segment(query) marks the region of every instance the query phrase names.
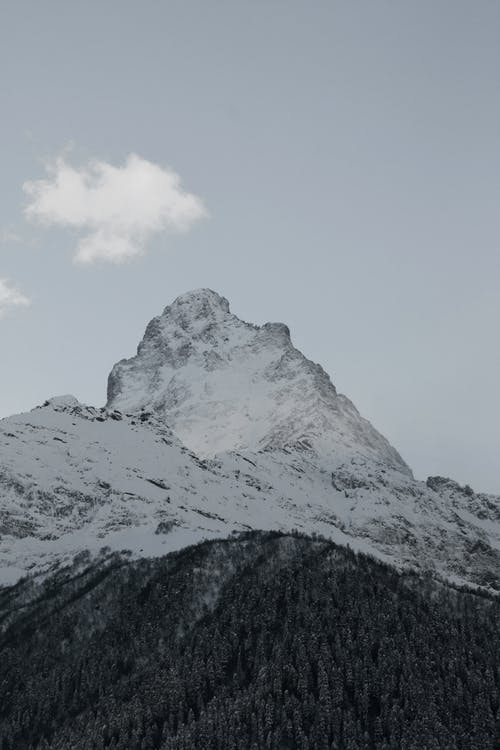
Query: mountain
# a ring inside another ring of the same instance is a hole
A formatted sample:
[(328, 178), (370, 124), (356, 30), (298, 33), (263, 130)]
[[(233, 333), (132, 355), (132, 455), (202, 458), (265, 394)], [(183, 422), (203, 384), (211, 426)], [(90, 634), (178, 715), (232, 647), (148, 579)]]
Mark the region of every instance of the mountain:
[(281, 323), (267, 323), (260, 327), (244, 322), (230, 312), (228, 301), (210, 289), (200, 289), (179, 297), (148, 325), (135, 357), (116, 363), (108, 379), (108, 408), (129, 412), (144, 409), (159, 415), (169, 424), (184, 444), (199, 455), (206, 457), (229, 451), (253, 451), (292, 448), (304, 448), (328, 459), (332, 466), (338, 466), (353, 458), (375, 459), (410, 476), (411, 471), (388, 441), (366, 420), (362, 418), (350, 400), (337, 392), (329, 377), (322, 367), (306, 359), (292, 344), (288, 327)]
[(129, 561), (115, 554), (94, 562), (82, 555), (75, 565), (36, 584), (31, 579), (0, 593), (0, 747), (4, 750), (96, 750), (268, 750), (495, 750), (500, 746), (499, 599), (474, 595), (403, 573), (325, 540), (252, 531), (236, 538), (197, 545), (157, 559)]
[(232, 315), (226, 300), (208, 289), (184, 294), (148, 325), (136, 357), (117, 363), (109, 376), (107, 406), (99, 409), (83, 405), (71, 396), (52, 399), (30, 412), (0, 420), (0, 585), (11, 583), (28, 572), (46, 572), (87, 550), (131, 550), (135, 556), (157, 556), (201, 540), (257, 528), (320, 534), (402, 568), (409, 567), (461, 583), (500, 589), (500, 497), (476, 493), (446, 478), (432, 477), (426, 483), (417, 481), (395, 449), (357, 411), (347, 398), (337, 393), (327, 374), (293, 347), (286, 325), (273, 323), (256, 328)]

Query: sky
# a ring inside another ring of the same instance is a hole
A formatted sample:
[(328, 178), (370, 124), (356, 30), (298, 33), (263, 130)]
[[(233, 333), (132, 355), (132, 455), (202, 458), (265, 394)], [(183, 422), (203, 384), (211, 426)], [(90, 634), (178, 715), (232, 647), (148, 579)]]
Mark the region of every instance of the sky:
[(232, 311), (249, 322), (284, 321), (291, 327), (293, 344), (328, 371), (334, 383), (398, 449), (419, 479), (440, 473), (480, 490), (500, 493), (500, 293), (500, 5), (487, 0), (346, 1), (253, 0), (151, 0), (61, 1), (4, 0), (0, 5), (0, 152), (0, 417), (29, 409), (51, 396), (69, 393), (94, 406), (105, 403), (107, 375), (115, 361), (133, 355), (148, 321), (182, 292), (207, 286), (229, 298)]

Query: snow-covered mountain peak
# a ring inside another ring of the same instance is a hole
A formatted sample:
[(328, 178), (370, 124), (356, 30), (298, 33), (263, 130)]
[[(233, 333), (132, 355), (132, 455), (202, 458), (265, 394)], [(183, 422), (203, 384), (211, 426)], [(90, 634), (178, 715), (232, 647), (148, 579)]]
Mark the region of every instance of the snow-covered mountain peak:
[(244, 322), (230, 312), (228, 301), (209, 289), (201, 289), (180, 296), (148, 325), (135, 357), (121, 361), (114, 366), (108, 381), (108, 407), (132, 413), (145, 409), (161, 416), (188, 447), (199, 455), (208, 456), (234, 450), (262, 450), (298, 447), (324, 457), (332, 469), (354, 459), (380, 462), (411, 476), (410, 470), (393, 447), (364, 419), (346, 397), (338, 394), (328, 375), (321, 366), (310, 361), (293, 346), (288, 327), (282, 323), (267, 323), (260, 327)]
[(455, 580), (499, 589), (500, 553), (500, 498), (480, 494), (443, 477), (430, 477), (426, 484), (414, 480), (409, 469), (392, 447), (335, 387), (321, 366), (308, 360), (293, 346), (288, 328), (280, 323), (251, 326), (230, 312), (228, 301), (209, 290), (197, 290), (179, 298), (149, 324), (136, 356), (116, 364), (109, 379), (109, 400), (106, 408), (87, 407), (72, 396), (55, 397), (29, 412), (0, 420), (0, 585), (13, 582), (28, 571), (39, 572), (70, 561), (82, 551), (127, 550), (137, 555), (155, 555), (209, 538), (253, 528), (316, 532), (402, 567), (407, 565)]
[(200, 288), (183, 294), (177, 297), (171, 305), (166, 308), (164, 314), (178, 315), (187, 318), (195, 319), (201, 316), (205, 317), (215, 316), (219, 313), (230, 313), (228, 300), (209, 288)]

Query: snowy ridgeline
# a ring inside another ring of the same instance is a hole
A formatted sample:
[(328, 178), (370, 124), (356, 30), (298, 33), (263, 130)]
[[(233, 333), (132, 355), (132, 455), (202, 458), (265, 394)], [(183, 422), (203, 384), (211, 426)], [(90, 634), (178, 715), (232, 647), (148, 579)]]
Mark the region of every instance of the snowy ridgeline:
[(135, 555), (157, 556), (200, 540), (248, 529), (291, 529), (320, 534), (401, 567), (410, 566), (458, 581), (496, 588), (500, 579), (500, 498), (476, 493), (449, 480), (435, 478), (425, 483), (415, 481), (401, 457), (344, 396), (338, 395), (327, 374), (293, 347), (286, 325), (270, 323), (259, 328), (243, 322), (230, 313), (227, 301), (206, 289), (180, 297), (148, 326), (135, 358), (118, 363), (110, 374), (108, 407), (102, 410), (84, 406), (71, 397), (53, 399), (30, 412), (0, 421), (0, 583), (9, 584), (25, 574), (69, 562), (82, 550), (132, 550)]

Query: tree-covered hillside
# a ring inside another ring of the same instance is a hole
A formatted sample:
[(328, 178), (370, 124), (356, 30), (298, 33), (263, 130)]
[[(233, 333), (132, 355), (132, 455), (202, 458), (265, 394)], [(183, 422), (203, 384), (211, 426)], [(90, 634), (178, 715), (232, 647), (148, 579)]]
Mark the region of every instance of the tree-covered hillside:
[(500, 748), (500, 607), (498, 601), (455, 590), (389, 568), (320, 539), (255, 532), (231, 540), (204, 543), (160, 559), (131, 562), (115, 556), (93, 563), (80, 559), (70, 571), (62, 571), (40, 585), (29, 580), (0, 592), (0, 750), (97, 750), (105, 747), (114, 750), (328, 750), (492, 750)]

